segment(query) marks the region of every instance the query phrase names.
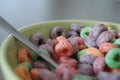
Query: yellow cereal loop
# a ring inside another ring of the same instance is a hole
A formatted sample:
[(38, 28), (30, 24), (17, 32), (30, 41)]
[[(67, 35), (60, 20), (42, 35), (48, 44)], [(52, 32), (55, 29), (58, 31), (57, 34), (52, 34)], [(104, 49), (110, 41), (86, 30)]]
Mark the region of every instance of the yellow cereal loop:
[(108, 25), (106, 25), (109, 32), (110, 30), (111, 32), (112, 28), (111, 26), (107, 24)]
[(109, 24), (103, 23), (107, 28), (108, 30), (109, 31), (113, 30), (111, 26)]

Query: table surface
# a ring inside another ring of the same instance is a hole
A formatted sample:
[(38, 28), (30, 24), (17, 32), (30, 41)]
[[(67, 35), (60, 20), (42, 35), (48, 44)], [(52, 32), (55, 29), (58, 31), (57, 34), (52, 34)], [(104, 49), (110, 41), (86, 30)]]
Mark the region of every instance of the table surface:
[[(120, 23), (120, 0), (23, 0), (0, 0), (0, 16), (2, 16), (4, 18), (17, 29), (29, 24), (41, 22), (45, 21), (56, 20), (71, 19), (94, 20), (107, 21), (109, 22)], [(4, 31), (0, 28), (0, 46), (2, 43), (9, 34), (8, 33)], [(1, 75), (1, 70), (0, 72), (0, 80), (4, 80), (3, 79)]]

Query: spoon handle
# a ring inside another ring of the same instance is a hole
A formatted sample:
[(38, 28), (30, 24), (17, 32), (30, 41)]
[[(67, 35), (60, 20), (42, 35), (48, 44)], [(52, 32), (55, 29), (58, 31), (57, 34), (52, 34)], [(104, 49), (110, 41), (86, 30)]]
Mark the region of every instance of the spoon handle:
[(57, 63), (48, 56), (39, 48), (34, 45), (31, 41), (26, 38), (18, 31), (10, 24), (4, 19), (0, 16), (0, 27), (4, 29), (6, 31), (11, 34), (15, 37), (26, 45), (34, 51), (48, 62), (54, 66), (55, 68), (59, 65)]

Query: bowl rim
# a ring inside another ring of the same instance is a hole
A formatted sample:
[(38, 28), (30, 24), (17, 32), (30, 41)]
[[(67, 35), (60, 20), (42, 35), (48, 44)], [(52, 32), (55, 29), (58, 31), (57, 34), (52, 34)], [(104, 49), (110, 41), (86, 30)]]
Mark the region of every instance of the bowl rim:
[(29, 27), (29, 26), (33, 26), (39, 24), (51, 23), (64, 22), (83, 22), (96, 23), (101, 23), (105, 24), (103, 23), (107, 24), (120, 25), (120, 23), (111, 22), (109, 21), (95, 20), (87, 20), (81, 19), (83, 20), (77, 19), (66, 19), (62, 20), (51, 20), (38, 22), (26, 25), (16, 30), (20, 31), (24, 31), (22, 30), (25, 29)]
[[(12, 77), (16, 77), (12, 79), (15, 79), (13, 80), (20, 79), (11, 69), (9, 63), (8, 64), (7, 60), (5, 56), (7, 54), (4, 54), (5, 48), (8, 42), (8, 40), (12, 38), (12, 36), (10, 33), (5, 39), (1, 45), (0, 48), (0, 62), (1, 66), (0, 64), (4, 78), (6, 73), (4, 73), (4, 69), (5, 69), (12, 74), (8, 74)], [(21, 32), (22, 32), (31, 26), (42, 24), (51, 23), (65, 22), (85, 22), (88, 23), (86, 22), (93, 23), (101, 23), (105, 24), (103, 23), (108, 24), (112, 24), (118, 26), (119, 25), (120, 27), (120, 24), (111, 22), (104, 21), (94, 20), (78, 20), (74, 19), (76, 20), (72, 19), (74, 20), (57, 20), (45, 21), (31, 24), (24, 26), (18, 29), (17, 30)]]

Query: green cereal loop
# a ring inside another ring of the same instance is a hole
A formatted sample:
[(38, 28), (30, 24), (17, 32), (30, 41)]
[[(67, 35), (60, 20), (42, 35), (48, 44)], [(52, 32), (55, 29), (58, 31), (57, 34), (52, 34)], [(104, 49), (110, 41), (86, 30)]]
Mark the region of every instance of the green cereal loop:
[(108, 66), (108, 67), (113, 68), (120, 68), (120, 48), (116, 48), (112, 49), (107, 53), (105, 57), (105, 61)]
[(29, 71), (32, 69), (32, 65), (28, 62), (23, 62), (19, 65), (22, 65), (26, 67)]
[(34, 52), (35, 51), (30, 51), (30, 54), (33, 62), (37, 61), (39, 56), (39, 55)]
[(97, 77), (93, 77), (93, 79), (91, 80), (98, 80), (98, 78)]
[(78, 75), (74, 75), (72, 76), (72, 80), (96, 80), (96, 79), (90, 76), (79, 74)]
[(84, 49), (80, 51), (77, 53), (77, 59), (80, 59), (80, 56), (84, 54), (85, 54), (87, 49)]
[(92, 29), (91, 27), (84, 27), (81, 31), (80, 35), (83, 39), (87, 38), (87, 37)]
[[(34, 62), (38, 60), (39, 55), (33, 51), (30, 51), (30, 52), (32, 59), (33, 63)], [(51, 55), (47, 52), (47, 50), (41, 48), (41, 52), (42, 51), (49, 56)]]
[(42, 51), (47, 55), (50, 57), (50, 55), (46, 49), (40, 48), (41, 50)]
[(110, 42), (113, 43), (116, 41), (116, 38), (113, 38), (113, 40), (112, 38)]
[(119, 48), (120, 46), (120, 37), (119, 39), (115, 40), (114, 44), (118, 46)]

